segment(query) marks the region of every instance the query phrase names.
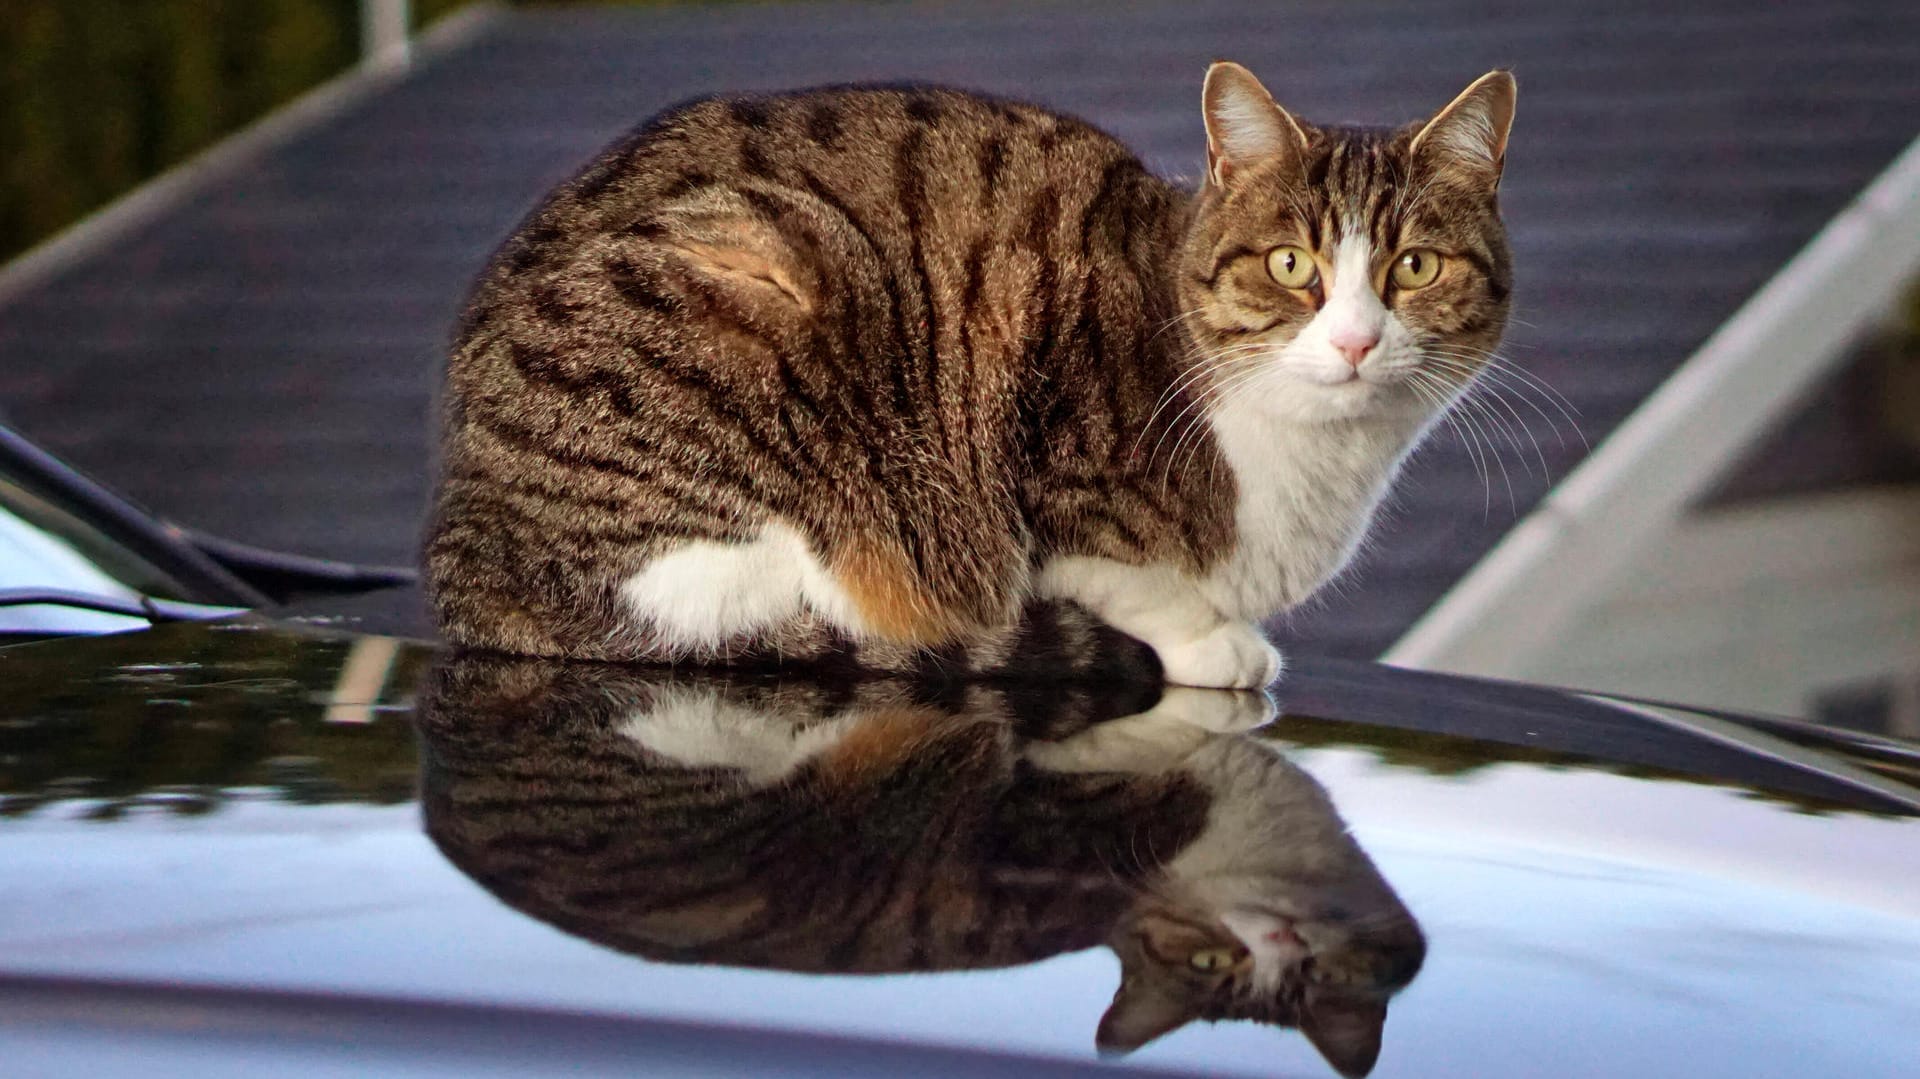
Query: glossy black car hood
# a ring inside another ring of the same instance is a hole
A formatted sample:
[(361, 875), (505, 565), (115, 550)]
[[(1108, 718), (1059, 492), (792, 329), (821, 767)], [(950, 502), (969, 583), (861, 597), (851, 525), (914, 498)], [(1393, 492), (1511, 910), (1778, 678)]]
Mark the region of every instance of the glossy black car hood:
[[(1375, 1075), (1913, 1075), (1920, 1010), (1920, 799), (1900, 767), (1761, 725), (1364, 665), (1301, 663), (1279, 690), (1282, 717), (1256, 734), (1315, 779), (1426, 936), (1425, 967), (1392, 1002)], [(0, 972), (355, 993), (640, 1015), (1087, 1059), (1120, 974), (1112, 951), (1080, 945), (1024, 965), (941, 972), (835, 975), (654, 959), (528, 915), (511, 883), (463, 873), (423, 831), (415, 702), (441, 656), (432, 648), (400, 638), (256, 620), (0, 649)], [(1185, 1025), (1127, 1059), (1162, 1068), (1220, 1075), (1331, 1074), (1300, 1033), (1233, 1021)], [(927, 709), (977, 707), (934, 694)]]

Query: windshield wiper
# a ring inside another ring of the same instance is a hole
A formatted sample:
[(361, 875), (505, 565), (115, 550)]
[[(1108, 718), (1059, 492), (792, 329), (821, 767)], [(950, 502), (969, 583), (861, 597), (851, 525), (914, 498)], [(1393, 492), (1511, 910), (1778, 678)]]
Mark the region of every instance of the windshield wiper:
[(36, 587), (0, 589), (0, 608), (27, 606), (53, 606), (140, 618), (155, 624), (186, 621), (200, 621), (226, 614), (244, 612), (247, 608), (217, 606), (162, 599), (144, 595), (129, 597), (98, 594), (75, 590)]

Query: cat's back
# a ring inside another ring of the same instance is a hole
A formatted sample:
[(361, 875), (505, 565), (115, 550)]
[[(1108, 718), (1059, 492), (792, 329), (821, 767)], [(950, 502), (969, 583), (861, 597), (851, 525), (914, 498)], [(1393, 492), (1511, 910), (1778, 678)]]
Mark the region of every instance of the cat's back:
[(541, 279), (589, 265), (599, 274), (609, 252), (691, 234), (700, 244), (713, 241), (702, 229), (716, 213), (749, 217), (772, 228), (767, 238), (790, 250), (799, 278), (819, 269), (845, 272), (845, 263), (874, 259), (874, 272), (915, 277), (915, 291), (936, 293), (992, 286), (979, 279), (997, 254), (1024, 250), (1070, 274), (1073, 263), (1110, 257), (1128, 247), (1128, 231), (1157, 218), (1175, 195), (1120, 141), (1082, 120), (1037, 106), (932, 86), (843, 86), (764, 95), (710, 97), (671, 108), (646, 121), (551, 195), (501, 248), (477, 285), (461, 337), (506, 299), (536, 292)]
[(980, 232), (1039, 238), (1058, 213), (1112, 196), (1115, 187), (1144, 175), (1146, 170), (1124, 144), (1082, 120), (1033, 105), (932, 86), (842, 86), (767, 95), (710, 97), (664, 111), (614, 147), (562, 192), (562, 197), (612, 216), (695, 194), (704, 188), (797, 188), (861, 213), (876, 233), (891, 227), (923, 232), (967, 225)]

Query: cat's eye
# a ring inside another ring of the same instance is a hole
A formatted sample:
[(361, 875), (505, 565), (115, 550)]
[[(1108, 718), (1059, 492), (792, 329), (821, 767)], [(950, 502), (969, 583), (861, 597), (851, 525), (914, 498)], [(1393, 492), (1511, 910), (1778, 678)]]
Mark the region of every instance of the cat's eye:
[(1215, 972), (1227, 969), (1235, 963), (1234, 953), (1229, 949), (1207, 949), (1192, 953), (1189, 959), (1190, 964), (1194, 969), (1204, 972)]
[(1442, 255), (1429, 249), (1410, 249), (1401, 253), (1395, 261), (1391, 274), (1392, 283), (1402, 290), (1412, 290), (1422, 288), (1430, 284), (1438, 277), (1442, 264)]
[(1267, 257), (1267, 267), (1272, 278), (1281, 286), (1290, 289), (1304, 289), (1310, 287), (1318, 276), (1317, 268), (1311, 256), (1304, 248), (1294, 245), (1284, 245), (1271, 250)]

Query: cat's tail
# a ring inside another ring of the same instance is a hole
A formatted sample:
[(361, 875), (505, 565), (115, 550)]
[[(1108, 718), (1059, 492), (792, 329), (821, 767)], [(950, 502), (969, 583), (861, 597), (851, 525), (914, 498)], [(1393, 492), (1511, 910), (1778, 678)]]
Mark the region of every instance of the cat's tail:
[(858, 662), (867, 667), (904, 673), (944, 673), (972, 679), (993, 678), (1161, 683), (1163, 675), (1160, 661), (1150, 646), (1108, 625), (1083, 606), (1064, 600), (1033, 600), (1025, 604), (1017, 624), (991, 630), (965, 643), (944, 648), (920, 649), (862, 643), (853, 645)]
[(672, 661), (739, 667), (771, 666), (804, 668), (841, 674), (878, 674), (928, 680), (1003, 680), (1158, 685), (1164, 676), (1157, 656), (1148, 645), (1109, 626), (1079, 604), (1058, 600), (1029, 600), (1017, 622), (976, 634), (964, 641), (933, 648), (850, 638), (818, 616), (805, 615), (751, 640), (736, 641), (718, 653), (676, 658)]

